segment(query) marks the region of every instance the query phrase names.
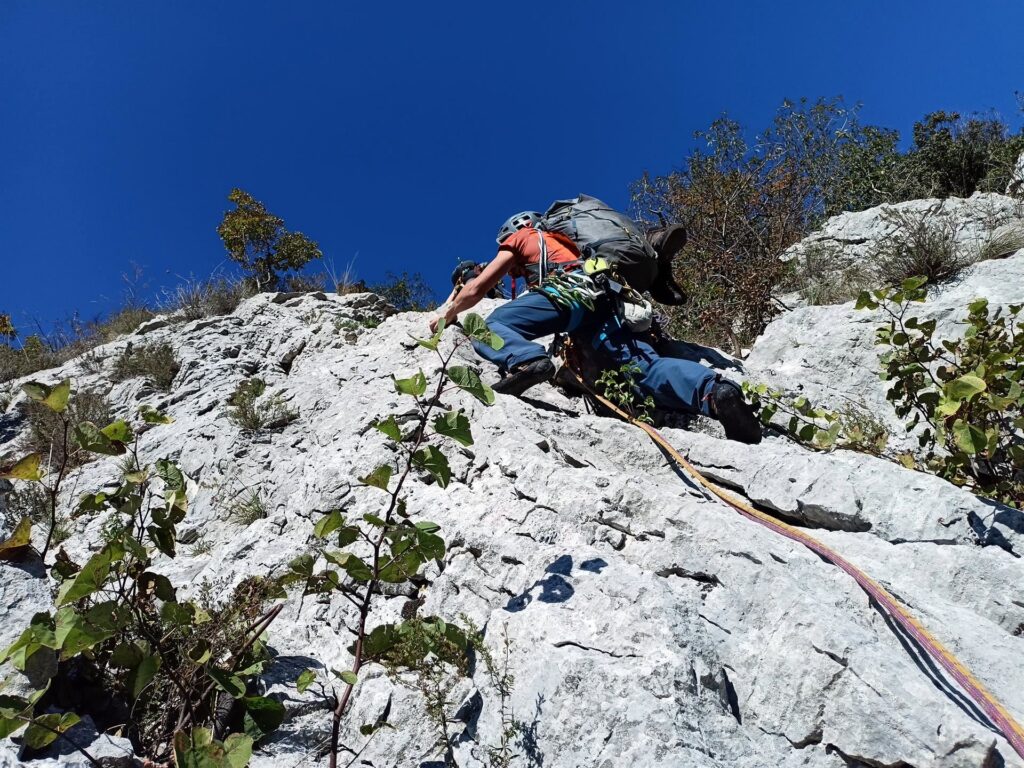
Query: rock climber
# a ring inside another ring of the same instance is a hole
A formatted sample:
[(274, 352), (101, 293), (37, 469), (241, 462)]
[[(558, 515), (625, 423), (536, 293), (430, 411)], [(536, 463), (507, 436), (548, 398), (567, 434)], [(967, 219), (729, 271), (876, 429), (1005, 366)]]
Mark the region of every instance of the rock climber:
[[(545, 348), (536, 339), (558, 333), (567, 333), (576, 341), (595, 351), (610, 368), (633, 362), (639, 370), (634, 383), (644, 395), (650, 395), (659, 408), (708, 415), (722, 422), (727, 438), (753, 444), (761, 440), (760, 425), (738, 386), (698, 362), (661, 356), (643, 336), (624, 327), (617, 317), (615, 303), (586, 271), (579, 250), (568, 236), (534, 227), (544, 219), (538, 212), (524, 211), (509, 218), (497, 232), (498, 254), (444, 306), (444, 313), (429, 323), (433, 333), (442, 317), (448, 325), (486, 296), (505, 275), (526, 279), (530, 290), (494, 310), (487, 318), (489, 329), (503, 339), (504, 346), (496, 351), (485, 344), (473, 342), (477, 354), (496, 365), (504, 377), (492, 387), (498, 393), (520, 395), (538, 383), (552, 379), (556, 369)], [(667, 229), (648, 238), (654, 246), (662, 245), (658, 261), (664, 261), (665, 249), (679, 242)]]

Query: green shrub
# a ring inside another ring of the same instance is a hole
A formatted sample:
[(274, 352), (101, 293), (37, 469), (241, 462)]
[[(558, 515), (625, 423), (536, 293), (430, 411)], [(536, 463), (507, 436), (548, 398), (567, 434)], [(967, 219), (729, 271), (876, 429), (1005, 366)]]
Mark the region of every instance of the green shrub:
[(978, 299), (969, 304), (966, 328), (963, 338), (935, 340), (936, 320), (925, 321), (908, 314), (912, 303), (926, 300), (925, 279), (916, 278), (905, 281), (901, 287), (864, 292), (858, 300), (858, 308), (881, 309), (890, 320), (878, 330), (877, 341), (889, 348), (882, 358), (884, 378), (891, 383), (887, 395), (900, 418), (908, 419), (907, 431), (919, 429), (919, 444), (924, 453), (924, 469), (981, 495), (1024, 509), (1024, 318), (1020, 315), (1024, 304), (989, 311), (987, 299)]
[(652, 423), (652, 419), (656, 406), (653, 399), (650, 395), (642, 399), (636, 381), (637, 377), (641, 372), (641, 368), (632, 361), (623, 365), (618, 369), (607, 369), (603, 371), (595, 383), (605, 397), (631, 415), (634, 419), (647, 423)]
[(112, 374), (112, 380), (118, 382), (137, 377), (145, 377), (161, 390), (168, 390), (180, 369), (180, 365), (169, 342), (156, 342), (138, 345), (129, 343), (115, 362)]
[[(71, 423), (76, 408), (68, 379), (53, 387), (33, 382), (24, 386), (27, 395), (62, 421), (62, 434), (73, 433), (77, 450), (109, 456), (123, 456), (121, 477), (113, 486), (81, 497), (75, 515), (107, 515), (103, 526), (104, 546), (81, 563), (59, 551), (48, 573), (57, 583), (53, 612), (38, 612), (21, 635), (0, 656), (17, 670), (52, 669), (46, 680), (31, 679), (40, 688), (29, 697), (5, 696), (0, 716), (0, 730), (6, 738), (20, 732), (22, 742), (30, 749), (42, 749), (60, 738), (86, 714), (102, 729), (115, 728), (130, 739), (136, 754), (154, 762), (229, 768), (223, 752), (233, 752), (232, 766), (247, 764), (254, 743), (280, 725), (285, 713), (282, 703), (257, 694), (255, 682), (271, 659), (261, 637), (282, 608), (265, 609), (268, 601), (281, 593), (266, 579), (244, 581), (226, 602), (211, 601), (209, 591), (197, 601), (181, 598), (168, 578), (152, 570), (157, 552), (167, 559), (176, 557), (177, 527), (188, 510), (187, 481), (180, 469), (167, 459), (144, 465), (136, 451), (135, 428), (122, 419), (100, 428), (90, 422)], [(38, 490), (49, 526), (41, 558), (60, 534), (54, 508), (67, 476), (63, 468), (45, 472), (39, 453), (30, 453), (0, 472), (0, 478), (14, 480), (17, 494), (31, 500)], [(32, 556), (32, 514), (27, 515), (3, 544), (5, 560)], [(140, 410), (144, 422), (156, 424), (171, 421), (155, 410)], [(90, 762), (95, 762), (80, 745), (68, 742)]]
[[(765, 383), (758, 384), (744, 381), (742, 385), (744, 393), (763, 424), (780, 429), (790, 439), (812, 448), (825, 451), (840, 448), (881, 456), (885, 453), (890, 435), (885, 425), (864, 407), (850, 404), (837, 412), (815, 405), (805, 396), (790, 396), (783, 392), (769, 388)], [(774, 420), (778, 413), (789, 418), (781, 421)]]
[(227, 402), (229, 418), (243, 429), (256, 432), (281, 429), (294, 421), (298, 418), (298, 412), (290, 408), (279, 392), (264, 398), (266, 384), (262, 379), (252, 378), (239, 383)]
[(300, 269), (310, 261), (319, 259), (323, 256), (317, 244), (300, 232), (291, 232), (285, 229), (283, 219), (269, 212), (263, 204), (244, 191), (236, 188), (227, 197), (235, 205), (235, 209), (226, 212), (217, 230), (230, 258), (244, 269), (258, 291), (277, 290), (286, 274)]

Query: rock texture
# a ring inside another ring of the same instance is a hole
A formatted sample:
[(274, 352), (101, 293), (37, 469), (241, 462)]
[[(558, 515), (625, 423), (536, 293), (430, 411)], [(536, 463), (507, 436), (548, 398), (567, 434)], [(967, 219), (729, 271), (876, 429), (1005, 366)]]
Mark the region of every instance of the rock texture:
[(821, 229), (792, 246), (782, 254), (782, 260), (803, 259), (810, 252), (826, 254), (835, 271), (839, 272), (851, 266), (871, 266), (872, 253), (880, 241), (898, 231), (901, 215), (915, 221), (920, 218), (935, 226), (944, 227), (953, 236), (962, 255), (973, 259), (1000, 228), (1024, 226), (1024, 199), (996, 193), (979, 193), (968, 198), (922, 199), (875, 207), (861, 211), (844, 213), (830, 218)]
[[(418, 611), (457, 621), (462, 614), (486, 630), (486, 643), (498, 653), (507, 635), (515, 684), (508, 704), (518, 724), (513, 765), (551, 768), (812, 767), (881, 766), (964, 768), (1024, 765), (946, 679), (901, 638), (848, 577), (799, 546), (745, 520), (673, 471), (656, 448), (636, 428), (588, 413), (583, 402), (542, 384), (525, 400), (503, 397), (489, 409), (467, 396), (452, 397), (472, 419), (476, 444), (450, 452), (454, 480), (446, 491), (418, 476), (410, 488), (409, 510), (439, 524), (450, 548), (443, 569), (431, 568)], [(224, 593), (248, 575), (275, 572), (308, 547), (317, 511), (344, 505), (355, 514), (376, 510), (380, 498), (353, 479), (392, 457), (381, 435), (366, 428), (373, 418), (403, 407), (389, 376), (435, 370), (432, 354), (409, 343), (409, 333), (424, 334), (427, 315), (395, 314), (372, 294), (262, 295), (243, 303), (233, 315), (179, 325), (154, 323), (97, 350), (97, 360), (77, 360), (35, 378), (52, 382), (71, 375), (79, 388), (102, 388), (121, 413), (147, 402), (177, 419), (141, 435), (145, 458), (173, 457), (195, 486), (186, 522), (210, 548), (162, 564), (173, 581)], [(1019, 518), (933, 479), (855, 454), (812, 454), (774, 437), (751, 448), (678, 428), (666, 434), (708, 472), (784, 518), (808, 527), (898, 595), (1020, 719), (1024, 719), (1024, 603)], [(288, 707), (286, 724), (255, 753), (253, 766), (322, 765), (321, 746), (330, 726), (329, 715), (312, 691), (300, 696), (291, 682), (303, 668), (338, 667), (347, 659), (349, 604), (339, 597), (289, 601), (269, 634), (277, 658), (262, 683)], [(849, 373), (854, 359), (869, 368), (871, 319), (831, 307), (831, 316), (777, 321), (750, 355), (753, 369), (811, 387), (809, 370), (842, 347), (855, 357), (818, 373), (819, 388), (858, 393)], [(375, 719), (390, 695), (397, 730), (380, 732), (360, 755), (360, 766), (441, 768), (444, 764), (418, 694), (372, 667), (361, 678), (344, 741), (361, 745), (356, 726)], [(464, 768), (487, 767), (486, 746), (499, 742), (502, 702), (481, 663), (452, 691), (456, 762)], [(247, 435), (225, 417), (225, 400), (240, 380), (259, 374), (300, 416), (277, 434)], [(169, 392), (155, 392), (142, 378), (110, 385), (112, 361), (126, 344), (167, 339), (183, 364)], [(9, 640), (35, 611), (50, 607), (45, 581), (0, 563), (0, 642)], [(1020, 292), (1024, 255), (979, 266), (964, 296), (985, 287), (1001, 302)], [(226, 507), (241, 488), (256, 485), (263, 491), (269, 516), (242, 527), (226, 518)], [(0, 454), (17, 453), (23, 429), (17, 399), (0, 421)], [(103, 520), (82, 517), (68, 545), (73, 556), (98, 547)], [(116, 460), (99, 460), (79, 470), (77, 488), (96, 488), (116, 474)], [(406, 595), (381, 599), (377, 621), (394, 620), (410, 601)], [(11, 742), (4, 743), (0, 765), (18, 763)]]
[[(888, 320), (882, 311), (855, 310), (853, 301), (841, 305), (800, 307), (785, 313), (772, 322), (754, 345), (745, 363), (748, 376), (790, 393), (806, 395), (812, 402), (834, 409), (849, 407), (865, 410), (883, 421), (893, 436), (890, 445), (894, 450), (912, 450), (917, 442), (906, 435), (885, 395), (890, 385), (878, 379), (880, 347), (875, 344), (876, 330)], [(962, 337), (968, 302), (976, 298), (988, 298), (991, 308), (1024, 301), (1024, 249), (1007, 258), (972, 264), (956, 281), (930, 288), (927, 302), (914, 306), (913, 314), (924, 320), (937, 320), (935, 340)]]

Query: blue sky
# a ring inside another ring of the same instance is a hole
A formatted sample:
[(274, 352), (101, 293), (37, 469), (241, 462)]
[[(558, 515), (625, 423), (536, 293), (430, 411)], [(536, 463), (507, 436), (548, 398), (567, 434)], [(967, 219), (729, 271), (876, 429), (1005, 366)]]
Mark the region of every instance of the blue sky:
[(21, 326), (107, 312), (119, 303), (133, 263), (143, 270), (138, 292), (148, 299), (186, 275), (204, 277), (227, 266), (215, 229), (234, 185), (246, 189), (294, 228), (312, 236), (339, 268), (352, 261), (359, 275), (373, 282), (387, 271), (422, 271), (441, 292), (457, 260), (493, 256), (495, 231), (506, 215), (583, 191), (625, 208), (629, 183), (645, 170), (663, 174), (677, 166), (690, 147), (692, 134), (725, 111), (754, 129), (765, 125), (783, 97), (837, 95), (864, 103), (863, 118), (908, 132), (914, 120), (931, 110), (996, 110), (1018, 125), (1014, 92), (1024, 89), (1024, 5), (1019, 0), (862, 2), (611, 2), (605, 1), (383, 3), (190, 0), (180, 2), (3, 0), (0, 4), (0, 307)]

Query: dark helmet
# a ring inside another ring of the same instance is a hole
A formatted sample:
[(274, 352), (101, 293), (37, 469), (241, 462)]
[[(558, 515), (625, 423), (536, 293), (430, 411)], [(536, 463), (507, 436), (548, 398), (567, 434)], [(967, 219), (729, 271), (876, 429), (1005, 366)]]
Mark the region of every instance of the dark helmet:
[(500, 228), (496, 239), (498, 244), (502, 243), (510, 236), (517, 231), (525, 227), (534, 225), (542, 220), (542, 215), (534, 211), (525, 211), (516, 214), (508, 219)]
[(454, 286), (459, 284), (468, 282), (474, 272), (478, 266), (476, 262), (470, 260), (466, 260), (459, 263), (451, 275), (452, 285)]

